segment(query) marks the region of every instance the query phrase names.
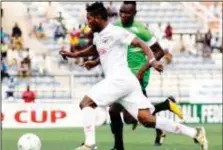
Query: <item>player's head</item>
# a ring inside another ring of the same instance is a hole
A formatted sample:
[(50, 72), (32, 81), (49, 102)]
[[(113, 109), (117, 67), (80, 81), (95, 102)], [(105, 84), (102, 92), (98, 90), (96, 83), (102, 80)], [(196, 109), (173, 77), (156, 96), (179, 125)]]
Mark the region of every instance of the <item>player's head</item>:
[(127, 25), (131, 24), (134, 20), (134, 18), (136, 14), (137, 10), (136, 12), (136, 1), (124, 1), (120, 8), (119, 12), (121, 20), (123, 25)]
[(107, 20), (108, 16), (107, 11), (103, 4), (103, 3), (100, 2), (96, 2), (92, 4), (87, 6), (86, 10), (87, 12), (87, 18), (89, 27), (94, 31), (98, 31), (102, 30), (100, 28), (102, 23), (107, 22)]

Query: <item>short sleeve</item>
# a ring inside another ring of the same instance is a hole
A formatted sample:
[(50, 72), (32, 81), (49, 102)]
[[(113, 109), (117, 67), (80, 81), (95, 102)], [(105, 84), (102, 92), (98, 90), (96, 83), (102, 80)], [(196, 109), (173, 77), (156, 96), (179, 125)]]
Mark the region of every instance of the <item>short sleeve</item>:
[(119, 37), (120, 40), (123, 44), (130, 45), (133, 40), (136, 36), (137, 35), (132, 34), (132, 33), (125, 29), (120, 28)]
[(147, 43), (150, 48), (153, 44), (154, 45), (157, 41), (157, 39), (155, 37), (151, 37), (151, 38)]

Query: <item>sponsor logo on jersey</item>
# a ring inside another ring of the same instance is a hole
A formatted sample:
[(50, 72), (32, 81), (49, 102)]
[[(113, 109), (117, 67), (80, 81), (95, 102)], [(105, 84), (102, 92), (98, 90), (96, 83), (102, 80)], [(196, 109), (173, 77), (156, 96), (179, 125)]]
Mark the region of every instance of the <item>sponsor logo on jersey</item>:
[(106, 37), (101, 37), (99, 41), (98, 40), (98, 44), (103, 45), (111, 45), (109, 44), (113, 41), (113, 37), (112, 36), (108, 36)]

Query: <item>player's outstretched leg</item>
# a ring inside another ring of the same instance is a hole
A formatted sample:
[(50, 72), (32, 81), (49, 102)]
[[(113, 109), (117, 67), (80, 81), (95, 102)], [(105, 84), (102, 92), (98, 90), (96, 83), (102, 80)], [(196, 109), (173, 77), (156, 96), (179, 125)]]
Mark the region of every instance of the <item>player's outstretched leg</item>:
[(110, 150), (124, 150), (123, 137), (123, 123), (121, 118), (121, 114), (120, 114), (123, 109), (123, 108), (120, 104), (116, 103), (114, 103), (114, 104), (110, 106), (109, 113), (111, 121), (110, 127), (114, 137), (114, 147)]
[(160, 129), (165, 131), (174, 133), (178, 134), (182, 134), (190, 137), (196, 139), (197, 143), (200, 145), (202, 150), (208, 150), (208, 144), (206, 136), (205, 129), (202, 127), (198, 129), (197, 129), (174, 122), (166, 118), (157, 116), (157, 117), (151, 114), (148, 109), (140, 109), (138, 113), (138, 118), (139, 122), (143, 124), (146, 127), (150, 127)]
[[(178, 117), (182, 119), (183, 118), (183, 114), (180, 108), (176, 103), (175, 97), (171, 96), (167, 98), (164, 102), (156, 104), (157, 105), (153, 105), (155, 106), (155, 111), (153, 112), (153, 116), (154, 115), (159, 112), (162, 111), (169, 110), (176, 114)], [(165, 132), (159, 129), (156, 129), (156, 137), (154, 143), (157, 146), (161, 146), (166, 136)]]
[(82, 109), (83, 121), (83, 125), (85, 136), (85, 140), (84, 145), (81, 146), (75, 149), (76, 150), (93, 150), (95, 146), (95, 111), (94, 109), (98, 106), (88, 97), (86, 95), (80, 104), (80, 108)]

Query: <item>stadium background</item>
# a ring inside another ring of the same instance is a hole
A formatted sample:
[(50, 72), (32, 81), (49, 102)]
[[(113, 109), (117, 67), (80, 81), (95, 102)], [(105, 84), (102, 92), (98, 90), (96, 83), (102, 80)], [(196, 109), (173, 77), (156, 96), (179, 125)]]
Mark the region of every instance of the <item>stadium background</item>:
[[(70, 149), (78, 145), (83, 138), (81, 127), (81, 117), (78, 104), (86, 91), (93, 85), (102, 79), (103, 75), (100, 66), (89, 71), (82, 67), (83, 59), (65, 61), (58, 55), (58, 51), (63, 48), (70, 49), (71, 45), (75, 47), (85, 47), (88, 41), (87, 34), (89, 30), (85, 23), (85, 9), (86, 2), (2, 2), (1, 9), (2, 20), (1, 41), (1, 60), (2, 110), (1, 117), (3, 129), (2, 132), (2, 150), (12, 150), (16, 149), (16, 143), (18, 139), (23, 133), (30, 132), (36, 133), (41, 139), (43, 143), (43, 150), (49, 150)], [(173, 57), (169, 56), (162, 60), (165, 65), (165, 70), (161, 75), (152, 70), (151, 81), (148, 90), (149, 99), (155, 103), (163, 100), (170, 95), (174, 95), (182, 107), (185, 116), (184, 120), (177, 119), (172, 113), (164, 112), (159, 114), (181, 122), (188, 123), (194, 126), (198, 126), (202, 124), (207, 128), (207, 132), (210, 145), (210, 149), (217, 150), (222, 149), (222, 2), (138, 2), (138, 10), (137, 19), (144, 22), (158, 40), (164, 49), (169, 51)], [(155, 133), (151, 130), (144, 129), (140, 127), (134, 132), (130, 131), (132, 127), (126, 127), (124, 134), (125, 134), (126, 148), (129, 150), (137, 149), (188, 150), (188, 148), (195, 150), (199, 148), (189, 139), (181, 136), (169, 134), (164, 146), (156, 149), (152, 146)], [(112, 136), (108, 127), (109, 119), (106, 109), (98, 109), (97, 122), (98, 125), (105, 125), (99, 127), (97, 134), (99, 149), (107, 149), (112, 147)], [(35, 103), (25, 104), (22, 98), (22, 94), (26, 89), (27, 84), (36, 95)], [(113, 2), (112, 4), (105, 2), (106, 6), (111, 9), (111, 21), (116, 19), (115, 16), (118, 11), (121, 2)], [(12, 30), (16, 21), (22, 32), (22, 36), (16, 36), (12, 35)], [(169, 23), (172, 28), (172, 38), (167, 38), (165, 34), (165, 29)], [(206, 39), (209, 28), (211, 31), (212, 38), (208, 42)], [(13, 97), (6, 93), (14, 93)], [(60, 33), (56, 37), (54, 33)]]

